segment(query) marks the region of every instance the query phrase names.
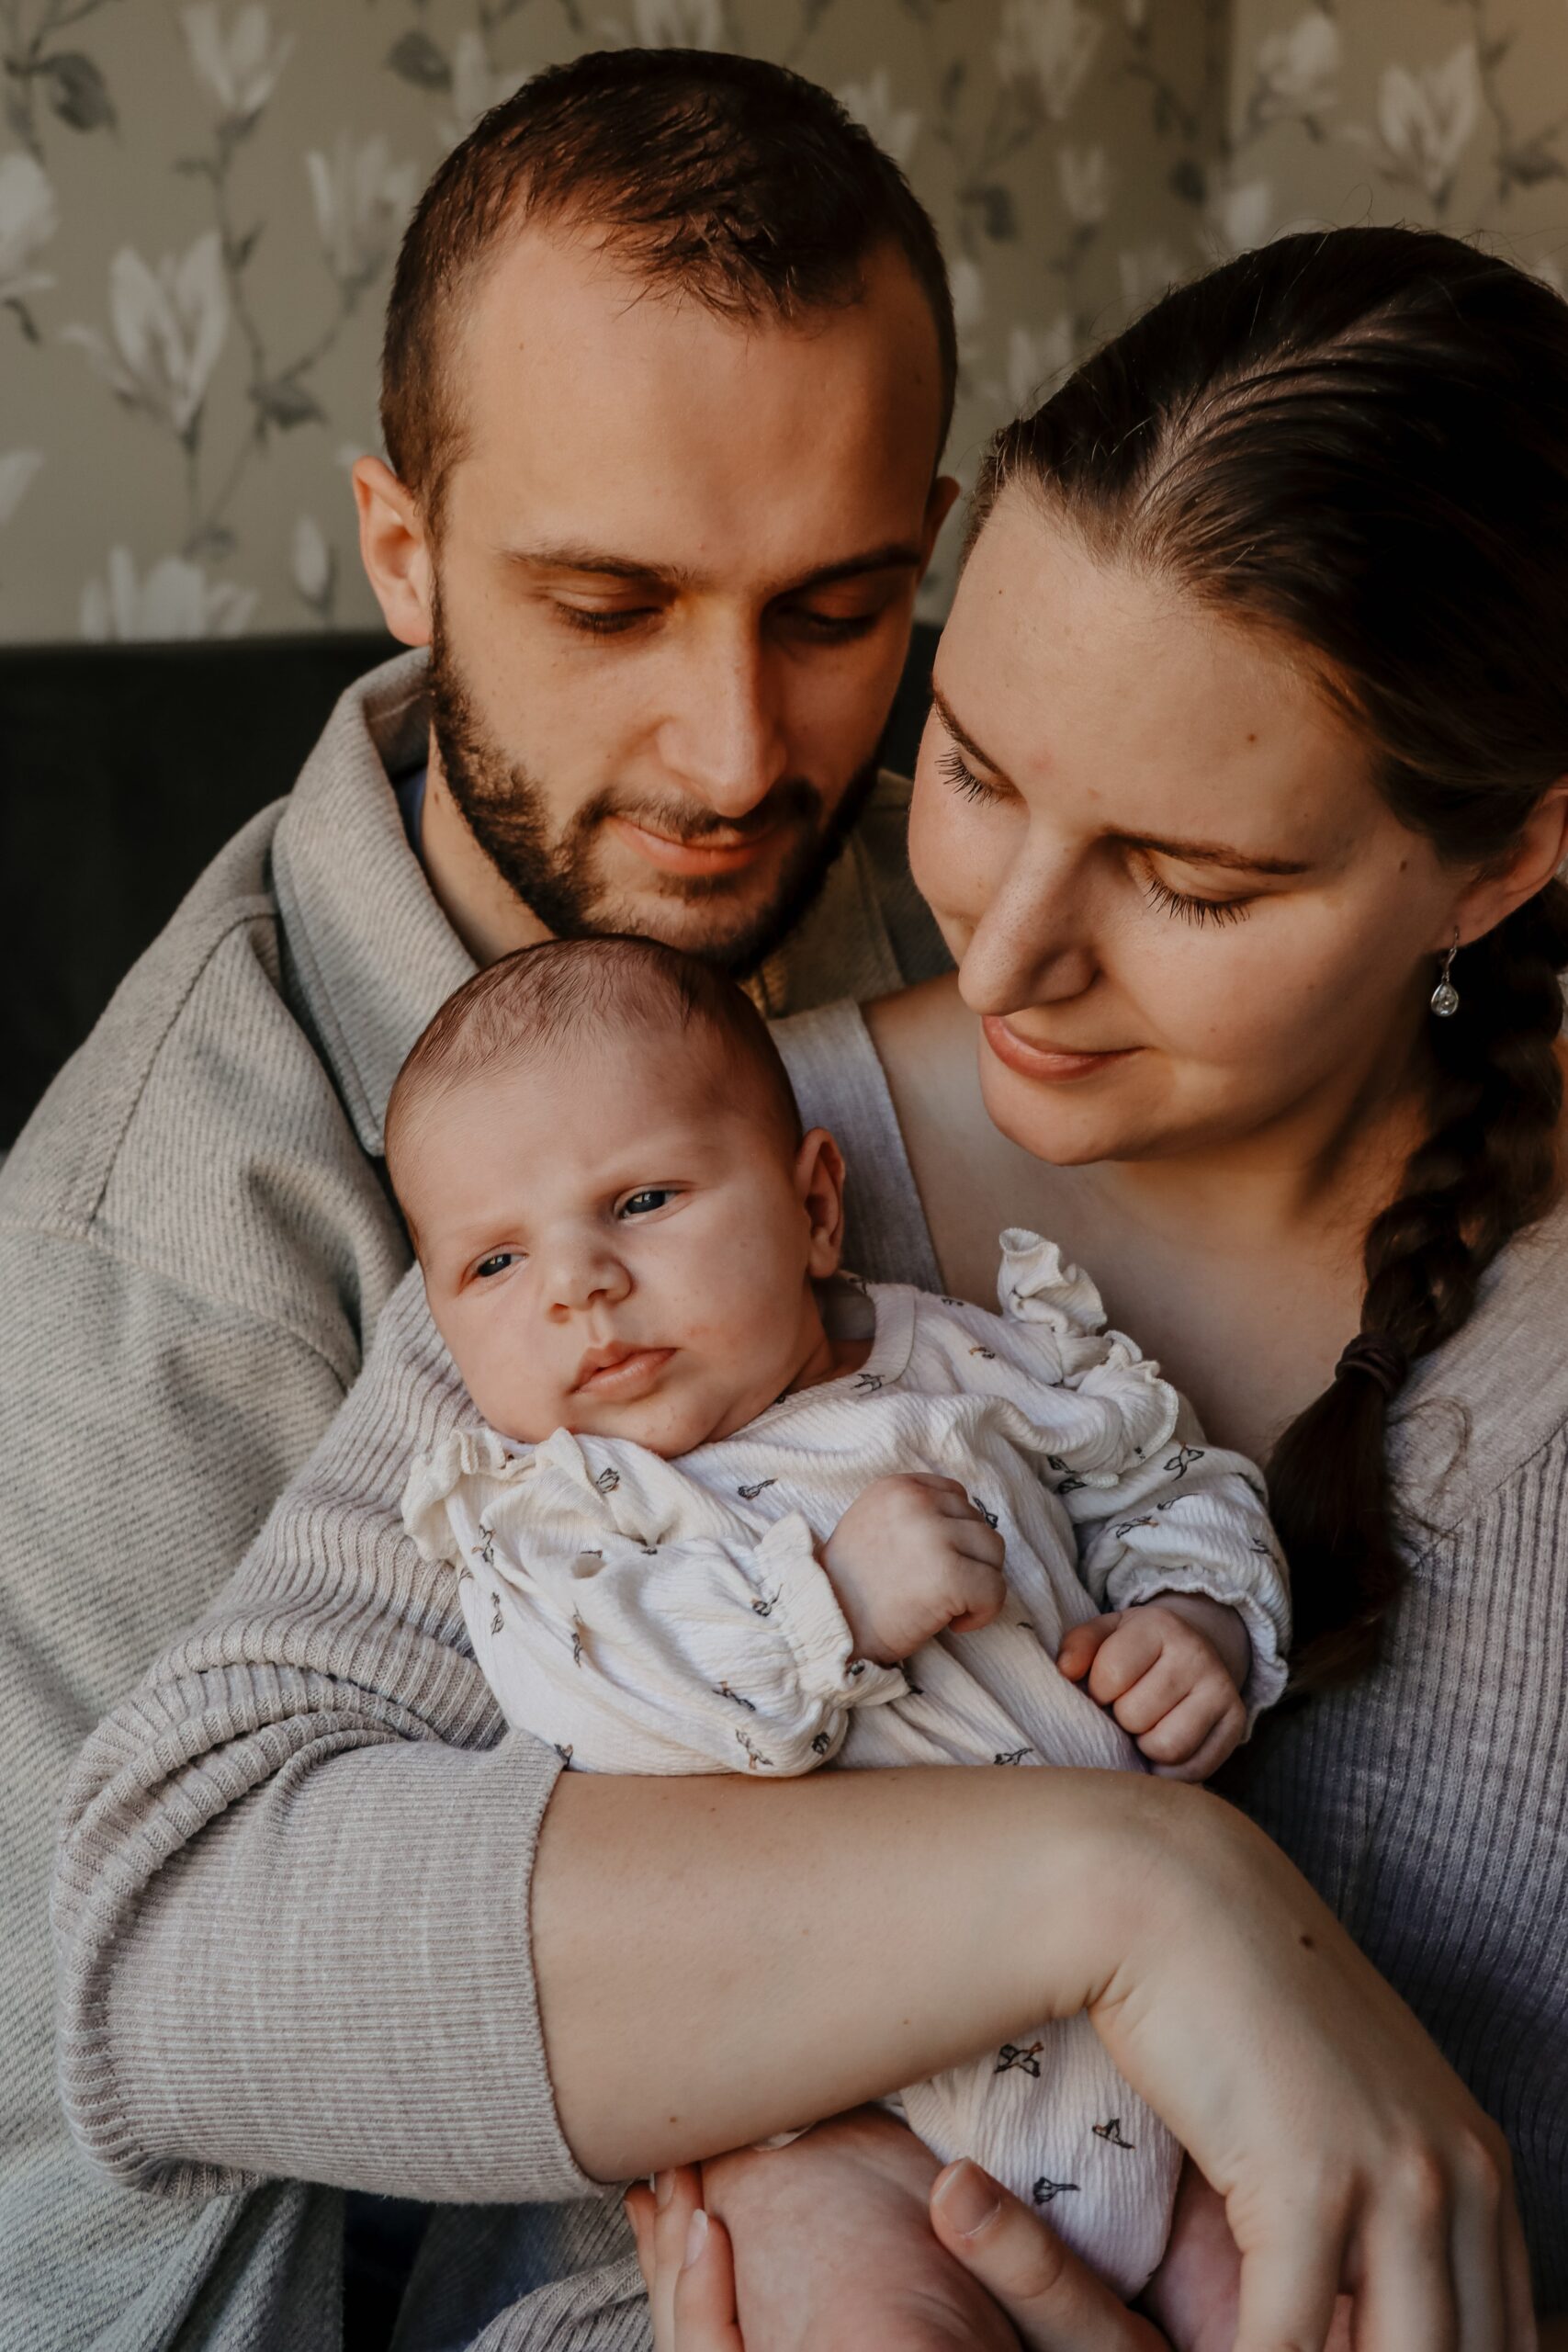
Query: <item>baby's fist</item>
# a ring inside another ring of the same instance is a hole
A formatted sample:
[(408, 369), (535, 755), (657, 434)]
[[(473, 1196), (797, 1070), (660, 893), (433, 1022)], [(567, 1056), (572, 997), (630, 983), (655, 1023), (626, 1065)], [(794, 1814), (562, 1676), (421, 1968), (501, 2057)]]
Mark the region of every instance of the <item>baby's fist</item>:
[(1239, 1744), (1246, 1728), (1246, 1710), (1239, 1693), (1250, 1660), (1250, 1644), (1236, 1612), (1199, 1594), (1170, 1596), (1093, 1619), (1069, 1629), (1060, 1646), (1056, 1664), (1066, 1679), (1085, 1682), (1089, 1696), (1107, 1708), (1160, 1776), (1189, 1781), (1202, 1781), (1213, 1773)]
[(885, 1665), (898, 1664), (942, 1630), (969, 1631), (993, 1621), (1004, 1604), (1003, 1541), (957, 1481), (930, 1473), (886, 1476), (873, 1481), (844, 1513), (822, 1551), (823, 1565), (848, 1623), (857, 1655)]

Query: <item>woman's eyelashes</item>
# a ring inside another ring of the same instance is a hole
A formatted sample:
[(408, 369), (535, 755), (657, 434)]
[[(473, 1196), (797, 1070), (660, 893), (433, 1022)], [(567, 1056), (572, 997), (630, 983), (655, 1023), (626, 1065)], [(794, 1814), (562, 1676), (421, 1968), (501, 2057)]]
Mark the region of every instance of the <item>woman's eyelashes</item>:
[(1151, 875), (1145, 885), (1145, 897), (1153, 906), (1175, 919), (1195, 925), (1209, 923), (1231, 923), (1243, 920), (1248, 911), (1249, 902), (1244, 899), (1210, 899), (1179, 892)]
[(937, 756), (938, 771), (952, 786), (965, 797), (977, 802), (990, 801), (1003, 797), (998, 788), (980, 777), (972, 768), (955, 745), (951, 744)]

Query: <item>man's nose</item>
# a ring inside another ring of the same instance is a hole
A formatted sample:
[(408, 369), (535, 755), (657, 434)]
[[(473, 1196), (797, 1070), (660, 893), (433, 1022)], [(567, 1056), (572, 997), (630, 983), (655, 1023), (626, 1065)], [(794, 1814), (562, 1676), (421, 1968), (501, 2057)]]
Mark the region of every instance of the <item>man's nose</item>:
[(1100, 970), (1093, 914), (1094, 889), (1077, 860), (1058, 853), (1027, 854), (1009, 865), (979, 919), (962, 956), (959, 976), (961, 996), (971, 1010), (982, 1014), (1005, 1014), (1028, 1006), (1069, 1001), (1088, 990)]
[(584, 1311), (599, 1302), (615, 1304), (626, 1295), (630, 1287), (630, 1276), (607, 1236), (593, 1230), (576, 1229), (553, 1237), (545, 1252), (544, 1277), (548, 1311), (558, 1318)]
[(719, 817), (739, 820), (759, 806), (790, 769), (789, 752), (782, 714), (783, 685), (773, 659), (752, 628), (739, 624), (712, 630), (688, 649), (660, 733), (660, 750), (667, 765), (683, 786)]

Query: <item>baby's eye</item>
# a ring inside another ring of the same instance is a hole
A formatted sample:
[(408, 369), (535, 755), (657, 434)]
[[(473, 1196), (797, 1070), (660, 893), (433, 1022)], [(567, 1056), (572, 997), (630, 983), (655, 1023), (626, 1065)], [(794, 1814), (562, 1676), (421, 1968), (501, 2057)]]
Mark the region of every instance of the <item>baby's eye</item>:
[(650, 1214), (664, 1205), (674, 1194), (673, 1188), (647, 1187), (639, 1189), (624, 1197), (620, 1206), (620, 1214), (625, 1216), (637, 1216)]
[(519, 1253), (511, 1251), (499, 1251), (481, 1259), (473, 1268), (475, 1279), (482, 1280), (503, 1271), (517, 1260)]

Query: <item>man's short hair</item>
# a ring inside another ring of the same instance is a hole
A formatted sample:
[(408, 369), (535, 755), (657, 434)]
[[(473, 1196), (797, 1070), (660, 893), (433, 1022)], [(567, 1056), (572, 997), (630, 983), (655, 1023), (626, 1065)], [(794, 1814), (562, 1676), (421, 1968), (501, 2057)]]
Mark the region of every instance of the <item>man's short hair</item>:
[(936, 232), (899, 169), (830, 94), (782, 65), (725, 51), (624, 50), (591, 53), (541, 72), (488, 114), (442, 164), (424, 192), (402, 241), (388, 306), (382, 359), (381, 424), (389, 460), (437, 531), (446, 478), (463, 446), (463, 415), (449, 363), (457, 312), (507, 225), (528, 220), (579, 222), (596, 232), (651, 285), (680, 291), (725, 319), (792, 319), (859, 300), (866, 259), (889, 245), (905, 256), (931, 308), (938, 340), (942, 386), (942, 441), (951, 420), (958, 362), (951, 292)]
[(606, 1035), (702, 1032), (715, 1048), (726, 1100), (754, 1099), (759, 1118), (776, 1132), (781, 1149), (796, 1150), (805, 1133), (791, 1081), (764, 1019), (743, 989), (721, 971), (661, 943), (628, 934), (547, 942), (519, 949), (480, 971), (448, 998), (416, 1041), (394, 1080), (384, 1122), (385, 1155), (395, 1191), (400, 1161), (418, 1129), (422, 1114), (452, 1090), (491, 1070), (592, 1042)]

